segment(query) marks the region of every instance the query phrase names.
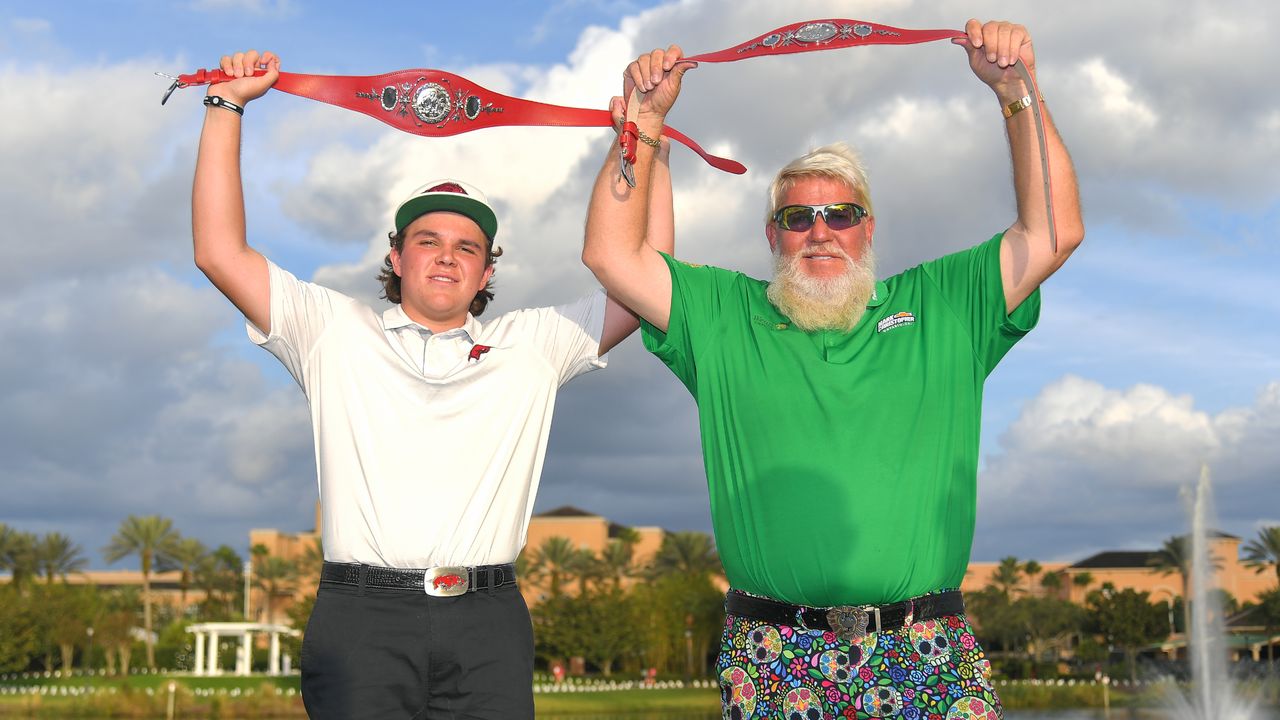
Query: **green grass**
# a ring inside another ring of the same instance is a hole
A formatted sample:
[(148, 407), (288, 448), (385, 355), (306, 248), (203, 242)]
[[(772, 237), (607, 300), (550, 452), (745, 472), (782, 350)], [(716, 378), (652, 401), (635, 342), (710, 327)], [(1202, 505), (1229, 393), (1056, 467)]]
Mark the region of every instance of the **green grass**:
[(665, 712), (689, 712), (691, 716), (719, 717), (720, 697), (717, 689), (687, 689), (645, 690), (626, 690), (599, 692), (561, 693), (540, 693), (535, 695), (536, 714), (540, 719), (546, 715), (575, 715)]
[[(175, 689), (173, 696), (176, 716), (187, 718), (306, 718), (298, 690), (298, 677), (264, 678), (218, 677), (214, 678), (166, 677), (157, 675), (139, 675), (126, 678), (87, 677), (22, 679), (0, 682), (0, 687), (47, 687), (46, 694), (28, 693), (20, 695), (0, 694), (0, 717), (65, 718), (166, 718), (170, 696), (168, 690), (171, 681)], [(93, 688), (95, 692), (83, 692), (87, 688)]]
[[(176, 716), (187, 718), (305, 718), (297, 676), (244, 678), (235, 676), (207, 677), (140, 675), (124, 678), (83, 677), (0, 680), (0, 687), (47, 687), (49, 692), (70, 692), (92, 686), (98, 692), (75, 695), (48, 694), (0, 695), (0, 717), (61, 718), (162, 718), (166, 716), (169, 682), (175, 683)], [(717, 688), (701, 688), (535, 693), (537, 716), (549, 720), (589, 720), (631, 715), (637, 720), (660, 716), (666, 720), (706, 720), (719, 716), (719, 694)], [(1102, 708), (1104, 691), (1099, 684), (997, 683), (997, 691), (1007, 709), (1049, 709)], [(1113, 708), (1159, 706), (1160, 687), (1146, 686), (1139, 689), (1110, 688), (1109, 701)], [(1270, 707), (1280, 702), (1280, 684), (1249, 685), (1245, 690)]]
[[(97, 692), (74, 695), (46, 694), (0, 695), (0, 717), (63, 718), (164, 718), (167, 711), (169, 682), (175, 685), (176, 716), (190, 718), (305, 718), (297, 675), (277, 678), (203, 677), (141, 675), (124, 678), (83, 677), (61, 678), (33, 678), (0, 682), (0, 687), (47, 687), (49, 691), (78, 691), (91, 686)], [(589, 720), (593, 716), (635, 715), (640, 720), (648, 713), (663, 713), (662, 718), (674, 718), (670, 713), (681, 713), (680, 720), (704, 720), (719, 716), (719, 692), (714, 688), (540, 693), (534, 695), (538, 717)]]

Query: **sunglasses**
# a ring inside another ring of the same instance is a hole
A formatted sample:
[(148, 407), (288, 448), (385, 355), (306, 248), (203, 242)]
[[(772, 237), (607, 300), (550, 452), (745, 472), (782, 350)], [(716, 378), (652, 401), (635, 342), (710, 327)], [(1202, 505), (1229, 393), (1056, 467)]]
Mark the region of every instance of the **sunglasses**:
[(837, 231), (844, 230), (858, 225), (867, 214), (866, 208), (854, 203), (835, 203), (826, 205), (790, 205), (782, 207), (774, 213), (773, 220), (779, 228), (792, 231), (801, 232), (809, 230), (814, 224), (819, 213), (828, 227)]

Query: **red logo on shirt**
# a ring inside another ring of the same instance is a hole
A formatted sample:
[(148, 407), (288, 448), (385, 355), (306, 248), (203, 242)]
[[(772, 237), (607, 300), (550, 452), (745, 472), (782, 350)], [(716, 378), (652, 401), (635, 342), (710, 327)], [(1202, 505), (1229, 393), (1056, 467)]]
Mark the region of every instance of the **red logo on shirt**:
[(478, 344), (474, 345), (469, 354), (469, 361), (478, 361), (482, 355), (490, 351), (491, 347), (485, 345)]

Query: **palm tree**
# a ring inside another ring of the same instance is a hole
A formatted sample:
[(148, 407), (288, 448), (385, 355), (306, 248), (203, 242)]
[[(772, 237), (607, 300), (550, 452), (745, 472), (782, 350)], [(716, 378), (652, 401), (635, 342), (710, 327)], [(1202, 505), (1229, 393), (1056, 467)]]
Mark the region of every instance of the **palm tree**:
[(1063, 584), (1064, 575), (1060, 572), (1048, 572), (1042, 576), (1040, 584), (1052, 597), (1058, 597)]
[(994, 587), (1007, 601), (1011, 601), (1014, 593), (1021, 581), (1021, 565), (1015, 556), (1007, 556), (1001, 560), (991, 579), (990, 586)]
[(1033, 594), (1033, 583), (1035, 576), (1042, 572), (1043, 568), (1036, 560), (1032, 559), (1027, 561), (1023, 564), (1022, 569), (1028, 580), (1028, 587), (1027, 591), (1028, 595)]
[(1075, 574), (1072, 579), (1072, 584), (1077, 587), (1084, 589), (1093, 583), (1094, 579), (1092, 573), (1086, 571)]
[(45, 576), (48, 584), (53, 584), (56, 576), (61, 576), (65, 582), (67, 574), (81, 571), (88, 561), (82, 554), (82, 549), (68, 537), (58, 532), (53, 532), (46, 535), (35, 544), (34, 554), (37, 567)]
[(319, 581), (324, 561), (322, 538), (317, 536), (314, 541), (306, 546), (303, 553), (296, 561), (299, 577)]
[(9, 549), (17, 532), (4, 523), (0, 522), (0, 569), (10, 569), (8, 563), (8, 555)]
[(207, 548), (196, 538), (183, 538), (176, 541), (171, 549), (171, 559), (181, 572), (179, 583), (180, 587), (181, 607), (184, 613), (187, 609), (187, 595), (189, 590), (194, 583), (197, 571), (202, 561), (208, 554)]
[(295, 588), (298, 572), (296, 564), (278, 556), (259, 555), (255, 558), (253, 584), (262, 590), (266, 599), (265, 622), (274, 622), (274, 599), (279, 596), (291, 594)]
[(1176, 572), (1180, 574), (1182, 583), (1182, 590), (1181, 594), (1185, 603), (1189, 595), (1189, 586), (1191, 574), (1192, 552), (1190, 537), (1186, 535), (1168, 537), (1154, 556), (1149, 559), (1148, 564), (1158, 570), (1165, 576)]
[(620, 589), (622, 580), (633, 575), (634, 570), (633, 566), (634, 546), (618, 538), (609, 541), (608, 545), (602, 550), (599, 562), (602, 576), (609, 579), (615, 589)]
[(532, 582), (535, 574), (532, 568), (532, 563), (530, 556), (534, 551), (527, 546), (522, 548), (515, 561), (516, 577)]
[(531, 575), (539, 579), (546, 578), (548, 592), (551, 597), (560, 597), (562, 583), (571, 573), (575, 549), (569, 539), (561, 536), (548, 537), (534, 552), (529, 563)]
[[(1165, 575), (1176, 572), (1181, 575), (1181, 593), (1184, 615), (1184, 628), (1188, 633), (1191, 626), (1190, 584), (1194, 554), (1190, 535), (1171, 536), (1165, 540), (1160, 550), (1147, 563)], [(1209, 555), (1208, 560), (1211, 571), (1215, 571), (1221, 568), (1221, 560), (1215, 556)]]
[(103, 649), (108, 673), (112, 675), (128, 675), (130, 665), (132, 642), (131, 632), (136, 623), (137, 588), (132, 586), (111, 591), (104, 595), (101, 613), (94, 620), (95, 633), (94, 637)]
[(1243, 548), (1245, 564), (1256, 569), (1259, 574), (1271, 567), (1276, 574), (1278, 585), (1280, 585), (1280, 526), (1263, 527), (1258, 532), (1258, 537), (1248, 542)]
[(112, 563), (131, 555), (138, 555), (143, 579), (143, 598), (146, 659), (148, 668), (154, 669), (154, 639), (152, 631), (152, 601), (150, 591), (150, 578), (153, 571), (161, 571), (173, 567), (171, 552), (180, 536), (172, 526), (172, 520), (155, 515), (142, 517), (130, 515), (121, 525), (119, 530), (103, 552), (107, 562)]
[(37, 539), (33, 534), (14, 530), (0, 523), (0, 569), (7, 569), (11, 574), (11, 583), (15, 590), (21, 590), (27, 579), (36, 575), (38, 568), (36, 554)]
[[(1176, 572), (1181, 575), (1182, 585), (1182, 595), (1184, 602), (1188, 602), (1193, 558), (1191, 538), (1187, 535), (1169, 537), (1148, 563), (1166, 575)], [(1207, 558), (1212, 571), (1220, 570), (1222, 566), (1221, 558), (1211, 555)]]
[(687, 532), (668, 532), (664, 534), (662, 543), (654, 559), (653, 574), (657, 576), (679, 574), (694, 577), (703, 577), (724, 572), (711, 536), (705, 533), (689, 531)]
[(211, 614), (223, 619), (231, 619), (235, 613), (233, 609), (235, 594), (243, 588), (243, 560), (231, 547), (223, 545), (202, 558), (194, 569), (194, 583), (205, 593), (204, 614)]
[(590, 549), (582, 548), (574, 552), (569, 564), (569, 570), (577, 577), (579, 585), (579, 597), (586, 596), (589, 590), (589, 583), (604, 577), (604, 571), (600, 561)]

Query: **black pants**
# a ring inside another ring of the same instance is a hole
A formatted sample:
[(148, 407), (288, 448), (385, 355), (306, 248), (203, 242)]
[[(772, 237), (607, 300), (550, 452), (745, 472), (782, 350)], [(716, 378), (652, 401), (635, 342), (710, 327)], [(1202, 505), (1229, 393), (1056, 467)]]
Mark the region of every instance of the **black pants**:
[(431, 597), (421, 591), (387, 590), (322, 583), (306, 631), (301, 653), (302, 695), (311, 720), (394, 719), (406, 720), (521, 719), (534, 717), (532, 686), (533, 640), (529, 611), (515, 584), (449, 598)]

